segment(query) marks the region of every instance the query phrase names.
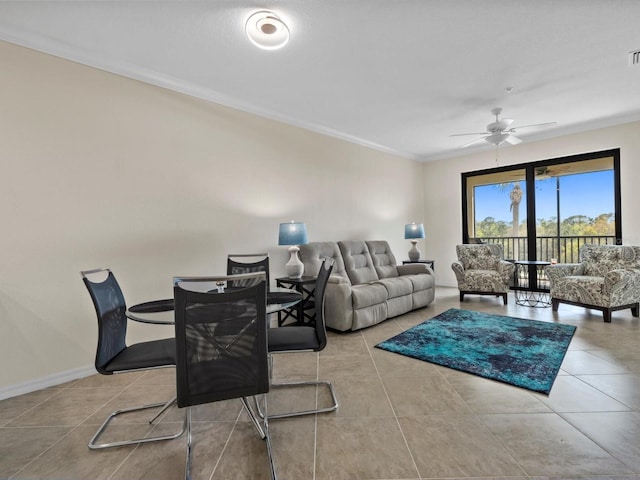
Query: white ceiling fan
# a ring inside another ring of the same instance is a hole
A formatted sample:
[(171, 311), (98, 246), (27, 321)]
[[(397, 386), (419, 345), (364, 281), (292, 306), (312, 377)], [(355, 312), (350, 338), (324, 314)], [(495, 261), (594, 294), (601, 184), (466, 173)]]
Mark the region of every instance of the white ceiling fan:
[(460, 148), (465, 148), (482, 141), (498, 146), (504, 143), (508, 143), (514, 145), (522, 142), (522, 140), (512, 134), (518, 130), (528, 128), (539, 128), (556, 124), (556, 122), (551, 122), (527, 125), (512, 127), (514, 119), (504, 118), (499, 118), (503, 108), (497, 107), (490, 111), (495, 117), (495, 121), (486, 126), (486, 132), (476, 133), (466, 133), (449, 135), (453, 137), (458, 136), (481, 135), (481, 137), (461, 146)]

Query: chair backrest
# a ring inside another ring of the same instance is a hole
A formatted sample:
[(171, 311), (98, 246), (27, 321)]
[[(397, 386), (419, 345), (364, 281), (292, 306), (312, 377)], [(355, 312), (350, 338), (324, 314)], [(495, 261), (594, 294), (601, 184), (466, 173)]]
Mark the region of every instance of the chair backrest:
[(584, 266), (584, 274), (594, 276), (605, 276), (609, 271), (617, 269), (631, 268), (636, 269), (640, 268), (640, 247), (636, 246), (608, 245), (585, 244), (580, 249), (580, 259)]
[[(269, 290), (270, 281), (269, 270), (269, 253), (258, 253), (256, 254), (229, 254), (227, 258), (227, 275), (235, 275), (258, 272), (265, 272), (266, 276), (266, 282), (267, 290)], [(230, 287), (244, 287), (259, 283), (254, 277), (253, 279), (237, 280), (233, 280), (226, 283)], [(251, 258), (261, 258), (260, 260), (254, 261), (245, 261)], [(246, 259), (241, 261), (240, 259)]]
[(333, 268), (334, 261), (331, 259), (325, 259), (321, 265), (318, 272), (314, 294), (315, 310), (316, 314), (315, 323), (316, 334), (319, 345), (318, 351), (324, 349), (327, 342), (326, 329), (324, 315), (324, 310), (325, 292), (327, 284)]
[[(127, 321), (125, 300), (120, 287), (113, 273), (107, 268), (81, 271), (82, 278), (94, 304), (98, 322), (98, 342), (95, 360), (95, 366), (97, 371), (102, 374), (109, 375), (113, 373), (105, 370), (106, 365), (117, 355), (126, 348)], [(107, 273), (105, 281), (93, 281), (89, 277), (98, 276)]]
[[(177, 403), (181, 407), (265, 393), (269, 390), (265, 272), (238, 276), (197, 277), (174, 277)], [(255, 284), (246, 288), (220, 293), (213, 291), (204, 292), (191, 289), (192, 285), (201, 282), (212, 283), (236, 280), (257, 280)]]
[(462, 244), (456, 246), (456, 251), (458, 259), (466, 269), (497, 270), (499, 262), (503, 259), (503, 248), (501, 244)]

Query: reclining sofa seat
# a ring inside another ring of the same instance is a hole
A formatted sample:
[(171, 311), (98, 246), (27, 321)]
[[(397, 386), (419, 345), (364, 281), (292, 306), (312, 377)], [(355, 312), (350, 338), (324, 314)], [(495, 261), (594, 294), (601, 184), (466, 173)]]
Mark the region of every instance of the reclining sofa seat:
[(325, 294), (325, 320), (328, 327), (341, 331), (356, 330), (377, 324), (387, 319), (430, 304), (433, 300), (435, 292), (433, 272), (424, 264), (397, 265), (395, 257), (386, 241), (343, 241), (339, 242), (314, 242), (301, 246), (300, 255), (305, 267), (305, 275), (316, 275), (323, 258), (333, 258), (335, 262), (333, 273), (329, 280)]

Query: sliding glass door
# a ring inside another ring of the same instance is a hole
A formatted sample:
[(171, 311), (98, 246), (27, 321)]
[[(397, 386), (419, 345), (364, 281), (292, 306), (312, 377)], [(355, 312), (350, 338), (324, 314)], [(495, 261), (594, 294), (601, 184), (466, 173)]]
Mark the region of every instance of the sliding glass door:
[(462, 174), (463, 208), (463, 242), (468, 243), (500, 243), (504, 246), (505, 258), (516, 260), (532, 260), (570, 262), (577, 262), (579, 247), (585, 243), (612, 244), (621, 242), (619, 162), (619, 150), (604, 151)]

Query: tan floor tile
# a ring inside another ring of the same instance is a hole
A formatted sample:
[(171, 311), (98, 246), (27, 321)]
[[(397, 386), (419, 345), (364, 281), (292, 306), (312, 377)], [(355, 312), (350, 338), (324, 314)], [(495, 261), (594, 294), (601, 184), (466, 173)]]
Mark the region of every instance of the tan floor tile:
[(490, 431), (472, 415), (432, 415), (421, 417), (406, 417), (398, 419), (422, 477), (426, 478), (443, 477), (454, 477), (520, 475), (524, 473), (502, 445), (494, 438)]
[(535, 394), (527, 390), (476, 376), (468, 374), (452, 375), (446, 377), (447, 381), (474, 413), (539, 413), (550, 412), (549, 408), (542, 403)]
[(96, 412), (122, 390), (120, 387), (105, 387), (103, 388), (75, 388), (65, 389), (61, 395), (56, 395), (43, 402), (39, 406), (26, 412), (7, 424), (7, 426), (77, 426)]
[(640, 374), (622, 374), (620, 375), (580, 375), (578, 378), (624, 404), (636, 410), (640, 410)]
[(595, 374), (612, 374), (629, 373), (624, 369), (593, 354), (588, 351), (567, 351), (561, 366), (562, 369), (574, 375)]
[[(90, 450), (86, 445), (95, 432), (95, 428), (91, 426), (76, 428), (67, 436), (61, 440), (21, 471), (18, 478), (33, 479), (52, 479), (79, 480), (91, 478), (93, 480), (108, 479), (125, 458), (133, 451), (135, 447), (115, 448), (100, 450)], [(126, 437), (126, 432), (121, 431), (120, 434)]]
[(505, 447), (528, 475), (557, 475), (624, 474), (632, 473), (630, 469), (610, 455), (586, 436), (572, 428), (570, 424), (556, 414), (515, 414), (511, 415), (479, 415), (481, 420)]
[(367, 351), (366, 354), (339, 356), (320, 356), (319, 374), (319, 378), (326, 379), (337, 380), (341, 379), (346, 380), (372, 378), (377, 377), (377, 372), (371, 357)]
[[(376, 379), (365, 379), (361, 380), (339, 380), (333, 381), (334, 387), (339, 404), (338, 410), (334, 413), (328, 414), (337, 417), (375, 417), (379, 416), (392, 417), (394, 414), (386, 394), (380, 381)], [(319, 398), (320, 405), (327, 406), (331, 403), (331, 398), (327, 389), (323, 389), (320, 393)]]
[(616, 458), (626, 465), (634, 472), (640, 474), (640, 414), (636, 412), (617, 412), (613, 413), (576, 413), (562, 414), (564, 418)]
[(455, 391), (444, 379), (436, 377), (416, 377), (412, 378), (406, 377), (384, 377), (383, 383), (391, 400), (394, 409), (398, 417), (412, 417), (435, 414), (452, 413), (470, 413), (469, 408)]
[[(133, 385), (125, 388), (105, 403), (83, 422), (84, 424), (99, 425), (113, 412), (119, 410), (157, 403), (165, 403), (176, 396), (175, 386), (165, 386), (161, 385), (153, 386), (141, 386), (137, 383)], [(134, 412), (120, 415), (117, 419), (113, 420), (114, 424), (121, 423), (136, 423), (145, 422), (151, 419), (156, 414), (158, 410), (147, 409), (141, 412)]]
[(549, 396), (539, 395), (539, 400), (555, 412), (592, 412), (615, 411), (629, 411), (628, 407), (624, 405), (582, 381), (578, 378), (571, 376), (558, 376), (555, 381)]
[[(116, 472), (110, 480), (172, 480), (184, 478), (184, 473), (186, 457), (186, 434), (176, 439), (139, 445)], [(230, 434), (233, 428), (233, 422), (194, 422), (192, 429), (193, 449), (192, 470), (193, 480), (207, 480), (210, 476)]]
[(26, 428), (0, 428), (0, 478), (8, 478), (44, 452), (58, 441), (72, 429), (69, 427), (30, 427)]
[(640, 374), (640, 349), (631, 350), (611, 349), (603, 349), (591, 350), (590, 353), (596, 356), (614, 364), (632, 373)]
[(318, 452), (316, 474), (316, 480), (361, 479), (396, 479), (415, 478), (418, 474), (395, 419), (378, 417), (360, 418), (324, 418), (318, 418), (317, 446)]
[(0, 427), (6, 424), (32, 408), (36, 408), (45, 401), (60, 393), (62, 390), (48, 389), (38, 391), (0, 401)]
[[(313, 419), (296, 418), (298, 419), (284, 419), (270, 422), (271, 437), (276, 471), (281, 478), (299, 478), (303, 480), (311, 480), (313, 476), (312, 456), (313, 452)], [(249, 422), (241, 422), (236, 427), (214, 473), (211, 480), (243, 479), (270, 480), (270, 474), (266, 443), (258, 436), (254, 427)]]

